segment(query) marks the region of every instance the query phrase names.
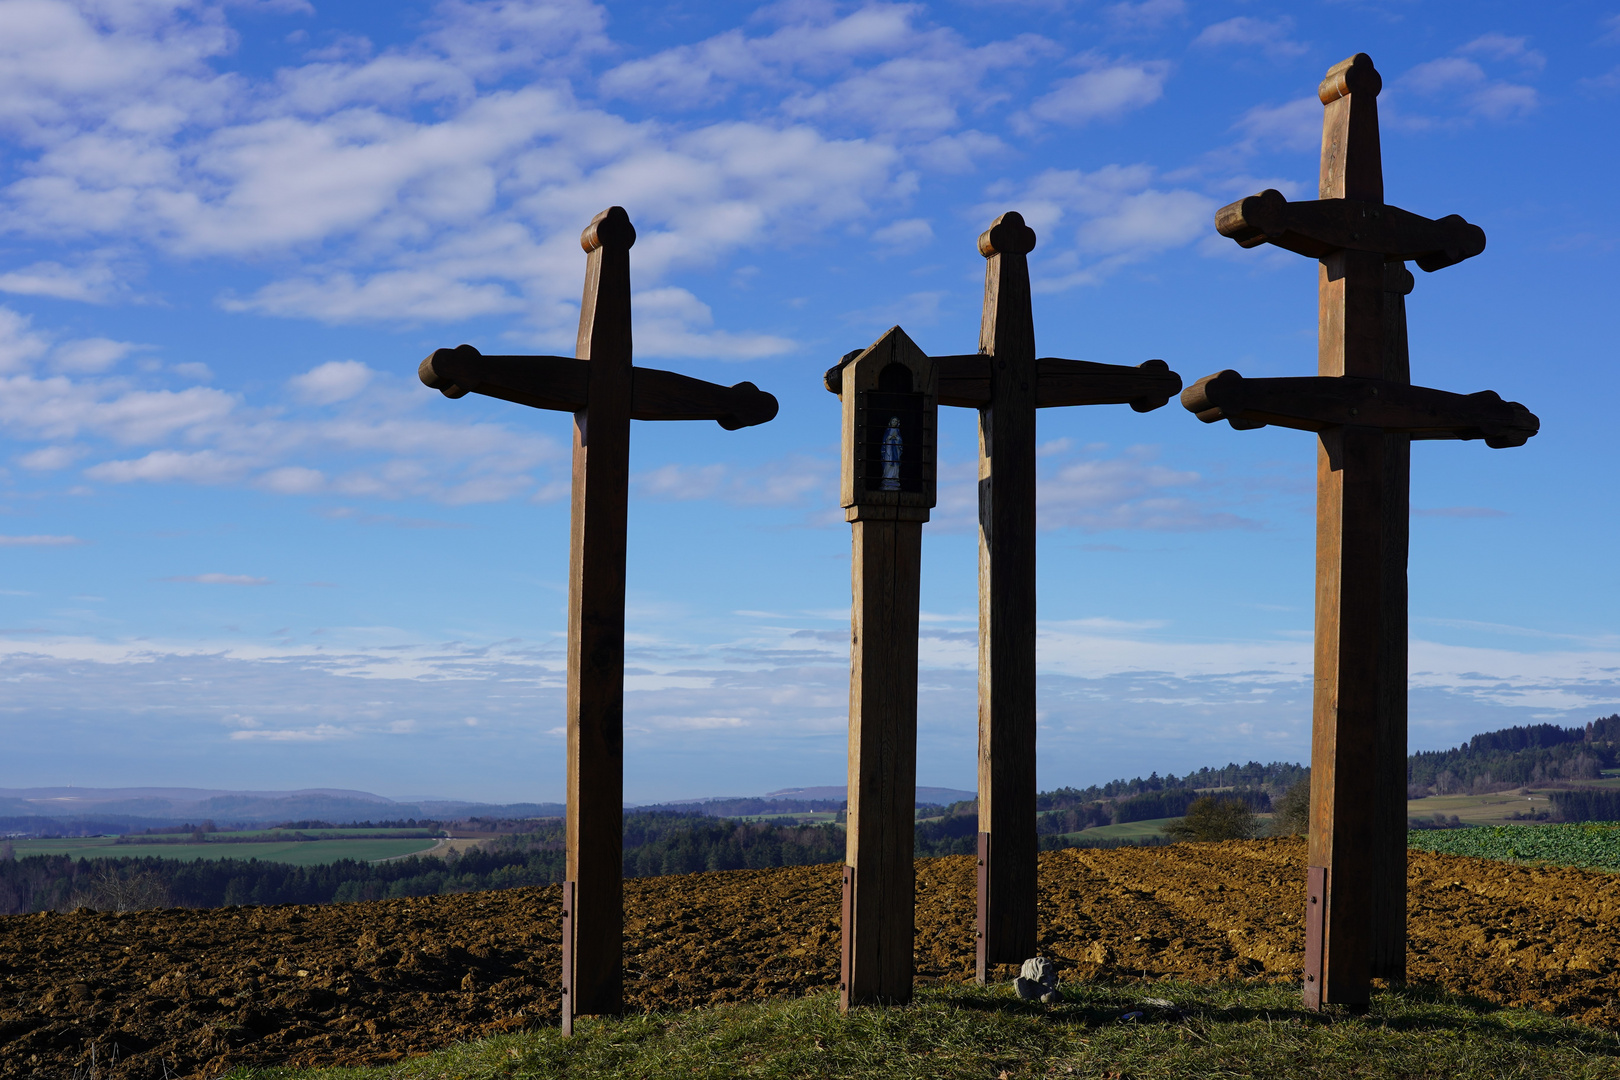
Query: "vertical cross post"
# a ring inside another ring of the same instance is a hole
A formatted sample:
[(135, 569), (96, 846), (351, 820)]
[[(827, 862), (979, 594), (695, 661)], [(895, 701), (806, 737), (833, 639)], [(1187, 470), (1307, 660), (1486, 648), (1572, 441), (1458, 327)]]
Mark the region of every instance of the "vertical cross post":
[[(1392, 507), (1385, 479), (1388, 447), (1386, 433), (1370, 427), (1347, 426), (1323, 433), (1318, 450), (1317, 553), (1310, 846), (1308, 864), (1323, 873), (1321, 894), (1308, 896), (1307, 919), (1322, 921), (1320, 957), (1307, 959), (1306, 1005), (1316, 1007), (1322, 1002), (1365, 1003), (1370, 973), (1372, 923), (1365, 890), (1373, 879), (1376, 811), (1371, 782), (1378, 773), (1380, 706), (1385, 701), (1380, 668), (1386, 632), (1386, 520), (1395, 513), (1406, 515), (1406, 506)], [(1324, 254), (1319, 261), (1319, 376), (1381, 378), (1385, 370), (1384, 254), (1343, 248)], [(1372, 67), (1351, 62), (1332, 69), (1319, 92), (1325, 106), (1319, 198), (1384, 203), (1376, 98), (1381, 83)], [(1405, 661), (1403, 648), (1400, 676), (1404, 698)], [(1308, 971), (1314, 958), (1321, 972)]]
[(922, 528), (936, 499), (936, 366), (897, 326), (827, 376), (837, 380), (843, 419), (841, 500), (852, 527), (852, 617), (846, 853), (839, 1008), (876, 1003), (902, 1004), (911, 1000), (913, 979), (915, 787), (916, 783), (918, 643)]
[(1217, 230), (1247, 248), (1267, 243), (1319, 260), (1319, 374), (1314, 378), (1246, 379), (1230, 370), (1199, 380), (1182, 395), (1183, 404), (1206, 422), (1225, 419), (1241, 430), (1276, 424), (1319, 434), (1311, 804), (1307, 879), (1304, 1001), (1312, 1009), (1333, 1003), (1361, 1009), (1369, 1003), (1371, 978), (1405, 978), (1406, 896), (1407, 559), (1408, 555), (1410, 448), (1412, 439), (1482, 439), (1493, 448), (1522, 445), (1540, 429), (1536, 416), (1489, 391), (1465, 396), (1411, 385), (1404, 298), (1414, 284), (1406, 260), (1431, 273), (1483, 252), (1485, 233), (1456, 215), (1432, 221), (1385, 203), (1376, 101), (1382, 81), (1368, 56), (1359, 54), (1332, 67), (1318, 89), (1324, 112), (1319, 200), (1291, 203), (1273, 189), (1224, 207), (1216, 215)]
[(577, 1015), (616, 1014), (622, 1009), (622, 843), (624, 635), (630, 421), (635, 420), (714, 420), (728, 431), (764, 423), (777, 414), (777, 399), (746, 381), (727, 388), (668, 371), (633, 366), (629, 254), (636, 233), (624, 209), (614, 206), (596, 216), (580, 237), (587, 261), (575, 357), (485, 355), (469, 345), (437, 350), (419, 364), (420, 381), (454, 399), (473, 392), (536, 408), (573, 413), (573, 431), (566, 696), (567, 775), (566, 862), (562, 912), (562, 1029), (570, 1035)]
[(979, 352), (989, 358), (989, 400), (979, 408), (979, 663), (977, 904), (976, 977), (983, 984), (995, 963), (1018, 963), (1034, 954), (1037, 936), (1036, 727), (1036, 416), (1039, 375), (1035, 347), (1028, 258), (1037, 238), (1018, 213), (1005, 213), (980, 236), (977, 247), (986, 260)]
[(566, 881), (574, 883), (576, 901), (567, 925), (572, 935), (563, 977), (565, 1033), (577, 1014), (616, 1014), (622, 1006), (622, 866), (624, 621), (632, 371), (629, 252), (636, 235), (626, 215), (600, 215), (581, 237), (588, 256), (575, 357), (589, 362), (588, 406), (574, 413), (571, 500), (566, 717), (567, 760)]

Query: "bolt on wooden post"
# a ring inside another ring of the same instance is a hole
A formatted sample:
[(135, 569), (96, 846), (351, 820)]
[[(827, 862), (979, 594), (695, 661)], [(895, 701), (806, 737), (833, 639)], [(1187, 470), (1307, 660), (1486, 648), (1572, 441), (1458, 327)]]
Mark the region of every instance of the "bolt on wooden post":
[(936, 499), (936, 365), (897, 326), (826, 376), (842, 400), (841, 503), (852, 526), (852, 613), (846, 862), (844, 866), (840, 1009), (860, 1004), (903, 1004), (911, 999), (913, 978), (914, 850), (921, 533)]
[(577, 1015), (616, 1014), (622, 1010), (622, 857), (624, 617), (630, 420), (715, 420), (728, 431), (763, 423), (777, 415), (777, 399), (748, 382), (727, 387), (662, 370), (633, 366), (629, 254), (636, 233), (624, 209), (614, 206), (596, 216), (580, 237), (587, 263), (575, 357), (484, 355), (469, 345), (435, 351), (419, 365), (420, 381), (451, 398), (478, 393), (537, 408), (574, 414), (570, 549), (566, 713), (567, 759), (566, 877), (563, 893), (562, 1028), (568, 1034)]
[[(1162, 407), (1181, 390), (1181, 378), (1157, 358), (1134, 367), (1036, 356), (1028, 260), (1037, 237), (1016, 211), (1000, 215), (977, 240), (987, 266), (978, 353), (933, 357), (939, 404), (974, 409), (979, 413), (979, 807), (976, 975), (985, 983), (994, 964), (1018, 963), (1034, 955), (1037, 940), (1036, 727), (1035, 723), (1036, 529), (1035, 413), (1038, 408), (1124, 403), (1141, 413)], [(838, 391), (839, 368), (826, 375), (828, 389)]]
[(1249, 379), (1227, 370), (1200, 380), (1182, 394), (1183, 404), (1206, 422), (1225, 419), (1238, 430), (1274, 425), (1319, 433), (1310, 847), (1307, 871), (1305, 1004), (1365, 1007), (1374, 976), (1399, 981), (1405, 978), (1407, 595), (1410, 441), (1433, 439), (1482, 439), (1493, 449), (1522, 445), (1539, 431), (1539, 420), (1524, 407), (1488, 391), (1465, 396), (1411, 385), (1404, 296), (1414, 287), (1407, 260), (1432, 273), (1483, 252), (1485, 233), (1459, 216), (1430, 220), (1385, 204), (1376, 100), (1382, 79), (1365, 53), (1331, 67), (1318, 92), (1325, 107), (1319, 200), (1291, 202), (1272, 189), (1225, 207), (1216, 214), (1216, 229), (1246, 248), (1268, 243), (1319, 260), (1319, 376)]

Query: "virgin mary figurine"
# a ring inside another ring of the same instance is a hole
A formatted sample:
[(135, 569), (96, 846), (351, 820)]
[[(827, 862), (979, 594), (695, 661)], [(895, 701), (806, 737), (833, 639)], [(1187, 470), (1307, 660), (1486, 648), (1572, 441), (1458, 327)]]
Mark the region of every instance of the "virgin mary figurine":
[(900, 419), (892, 416), (882, 442), (881, 452), (882, 468), (882, 478), (881, 489), (887, 491), (899, 491), (901, 487), (900, 478), (900, 463), (903, 450), (903, 441), (900, 429)]

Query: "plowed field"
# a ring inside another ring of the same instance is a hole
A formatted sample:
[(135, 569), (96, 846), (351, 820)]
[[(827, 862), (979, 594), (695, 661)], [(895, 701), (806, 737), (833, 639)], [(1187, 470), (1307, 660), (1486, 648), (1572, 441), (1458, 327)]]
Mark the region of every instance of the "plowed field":
[[(0, 1077), (65, 1076), (95, 1055), (103, 1078), (212, 1074), (239, 1063), (379, 1063), (497, 1031), (556, 1023), (560, 890), (554, 887), (333, 906), (19, 916), (0, 919)], [(1069, 850), (1041, 856), (1041, 951), (1057, 959), (1065, 979), (1171, 976), (1194, 980), (1299, 979), (1305, 846), (1284, 840), (1100, 851)], [(1410, 978), (1501, 1003), (1545, 1010), (1620, 1028), (1620, 878), (1588, 871), (1532, 868), (1413, 851), (1410, 861)], [(627, 882), (626, 992), (633, 1009), (676, 1009), (804, 992), (836, 985), (840, 875), (834, 866), (636, 879)], [(957, 857), (918, 861), (917, 969), (921, 981), (964, 980), (972, 975), (973, 862)]]

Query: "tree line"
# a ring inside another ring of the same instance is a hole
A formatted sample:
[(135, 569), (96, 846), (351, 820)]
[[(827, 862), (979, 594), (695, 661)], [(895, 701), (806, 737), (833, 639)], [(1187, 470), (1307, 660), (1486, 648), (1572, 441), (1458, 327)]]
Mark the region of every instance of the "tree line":
[(1450, 750), (1415, 752), (1408, 758), (1408, 784), (1411, 795), (1481, 793), (1549, 782), (1578, 782), (1598, 779), (1604, 769), (1617, 767), (1617, 755), (1620, 751), (1620, 713), (1579, 726), (1566, 728), (1549, 724), (1518, 726), (1472, 736), (1470, 741)]
[[(566, 867), (562, 819), (549, 819), (527, 833), (503, 836), (486, 845), (445, 859), (416, 856), (374, 864), (346, 858), (326, 865), (301, 866), (250, 859), (180, 861), (153, 856), (128, 856), (91, 859), (44, 855), (16, 857), (9, 844), (0, 844), (0, 915), (88, 906), (104, 910), (173, 907), (207, 908), (254, 904), (319, 904), (502, 889), (561, 882)], [(842, 861), (845, 847), (844, 832), (835, 826), (757, 823), (720, 820), (697, 814), (632, 812), (625, 815), (624, 874), (633, 877), (720, 870), (806, 865)]]

